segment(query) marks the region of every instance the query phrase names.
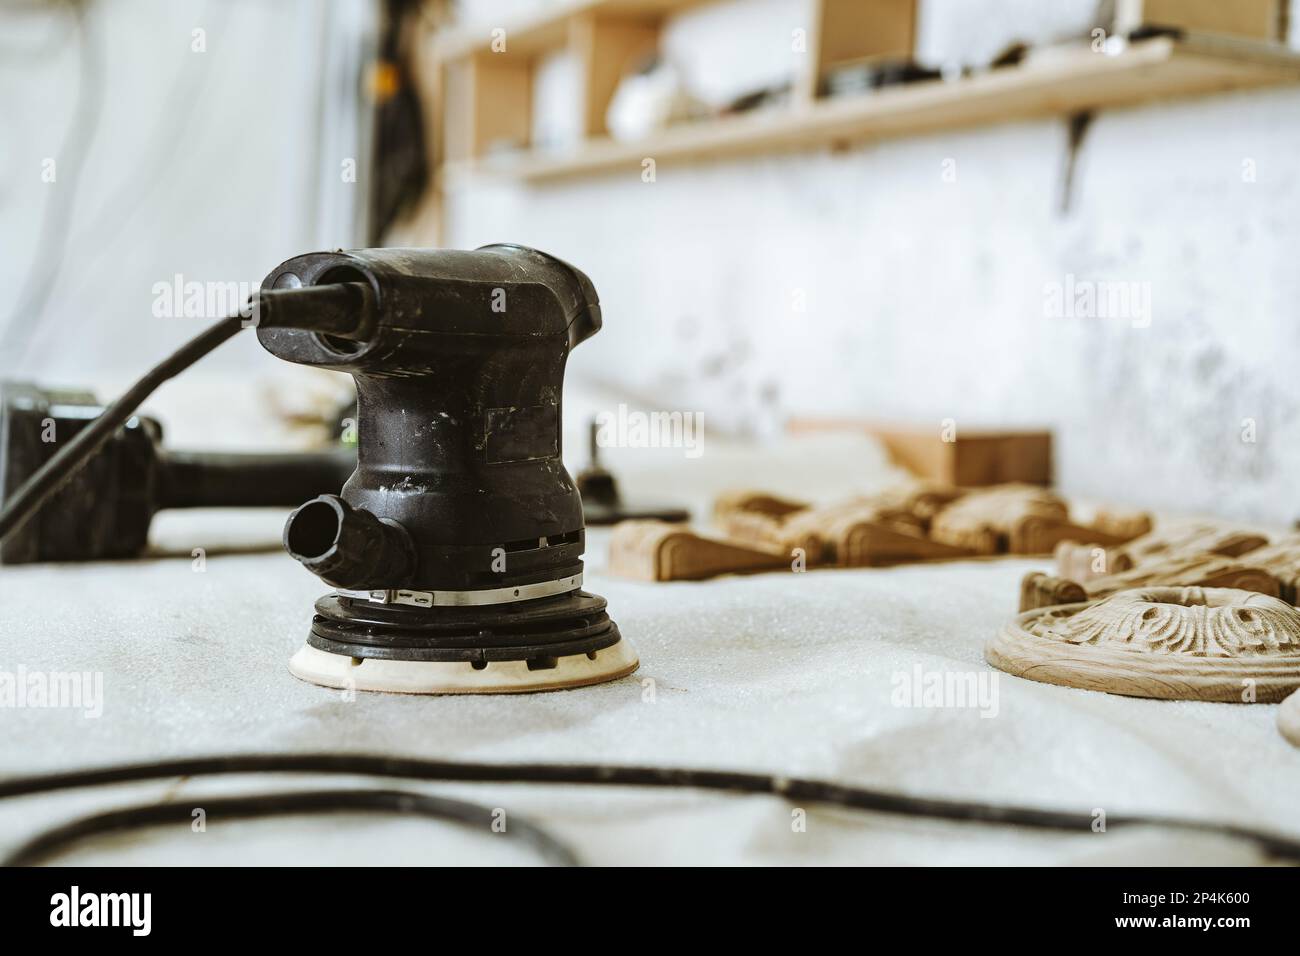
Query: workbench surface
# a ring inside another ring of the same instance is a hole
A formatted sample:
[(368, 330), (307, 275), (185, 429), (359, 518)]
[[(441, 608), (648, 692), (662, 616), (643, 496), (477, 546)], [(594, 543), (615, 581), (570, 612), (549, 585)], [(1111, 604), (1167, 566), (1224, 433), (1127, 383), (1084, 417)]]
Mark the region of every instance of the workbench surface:
[[(103, 714), (17, 707), (4, 713), (0, 763), (6, 774), (221, 752), (368, 752), (487, 761), (608, 762), (696, 766), (813, 776), (937, 797), (990, 800), (1113, 815), (1135, 812), (1213, 818), (1300, 834), (1300, 753), (1283, 741), (1274, 724), (1277, 707), (1128, 699), (998, 676), (996, 715), (974, 708), (896, 707), (901, 676), (938, 671), (985, 672), (982, 645), (1014, 613), (1021, 574), (1047, 562), (1007, 559), (869, 570), (771, 574), (701, 583), (643, 584), (613, 579), (602, 572), (608, 532), (590, 530), (588, 588), (609, 598), (611, 613), (642, 656), (639, 673), (607, 685), (538, 695), (428, 698), (364, 693), (353, 698), (294, 680), (285, 665), (303, 639), (320, 582), (281, 553), (222, 553), (221, 540), (274, 544), (283, 514), (272, 512), (164, 514), (156, 530), (180, 555), (106, 565), (21, 567), (1, 570), (3, 669), (102, 672)], [(459, 796), (541, 822), (591, 863), (1239, 864), (1259, 859), (1245, 843), (1152, 830), (1065, 835), (806, 807), (806, 830), (798, 832), (791, 806), (773, 798), (682, 792), (504, 785), (412, 785), (408, 787)], [(238, 822), (209, 818), (202, 833), (187, 825), (95, 842), (60, 859), (94, 864), (415, 864), (531, 862), (528, 850), (498, 836), (428, 821), (342, 815)], [(162, 782), (0, 802), (0, 849), (79, 814), (159, 798), (201, 806), (211, 794), (322, 785), (321, 777), (238, 778)], [(188, 550), (197, 541), (207, 542), (205, 568), (198, 572)], [(393, 787), (394, 781), (347, 780), (347, 785)]]

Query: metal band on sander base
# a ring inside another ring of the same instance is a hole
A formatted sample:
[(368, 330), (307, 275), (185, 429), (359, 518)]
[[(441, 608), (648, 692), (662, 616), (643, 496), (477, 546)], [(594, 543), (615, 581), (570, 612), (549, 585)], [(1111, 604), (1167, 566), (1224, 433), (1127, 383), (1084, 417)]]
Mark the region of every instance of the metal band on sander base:
[(514, 603), (567, 593), (580, 589), (583, 583), (583, 575), (579, 573), (561, 579), (508, 587), (459, 591), (395, 589), (352, 590), (340, 588), (335, 593), (346, 598), (380, 604), (394, 604), (416, 607), (470, 607)]

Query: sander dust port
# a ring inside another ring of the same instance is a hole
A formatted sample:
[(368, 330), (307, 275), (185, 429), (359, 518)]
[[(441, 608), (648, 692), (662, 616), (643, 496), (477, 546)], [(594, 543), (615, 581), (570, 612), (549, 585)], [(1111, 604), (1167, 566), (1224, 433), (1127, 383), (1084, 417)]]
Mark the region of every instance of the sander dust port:
[[(288, 361), (351, 373), (358, 399), (358, 465), (339, 495), (320, 495), (292, 512), (284, 531), (285, 550), (336, 590), (317, 601), (306, 644), (291, 660), (291, 672), (305, 680), (332, 687), (412, 693), (503, 693), (559, 689), (615, 679), (635, 671), (638, 658), (607, 613), (605, 599), (582, 590), (585, 531), (580, 495), (561, 460), (561, 394), (568, 351), (600, 329), (601, 315), (596, 292), (587, 276), (553, 257), (517, 245), (495, 245), (472, 251), (386, 249), (302, 255), (284, 262), (264, 281), (258, 339), (269, 352)], [(347, 295), (276, 295), (275, 291), (332, 288)]]

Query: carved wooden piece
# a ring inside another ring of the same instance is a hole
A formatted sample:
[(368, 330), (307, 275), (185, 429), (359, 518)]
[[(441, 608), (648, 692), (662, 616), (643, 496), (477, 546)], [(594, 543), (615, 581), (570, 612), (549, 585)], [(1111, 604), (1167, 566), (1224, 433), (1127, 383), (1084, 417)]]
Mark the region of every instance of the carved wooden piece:
[[(973, 553), (968, 549), (933, 541), (926, 536), (923, 520), (903, 507), (882, 504), (880, 498), (868, 497), (792, 513), (782, 518), (763, 514), (731, 512), (720, 523), (729, 538), (756, 548), (776, 550), (784, 554), (803, 553), (808, 566), (866, 567), (916, 561), (969, 557)], [(924, 501), (933, 500), (926, 492), (915, 496), (900, 495), (887, 499), (903, 505), (925, 508)]]
[(1269, 572), (1277, 579), (1279, 588), (1278, 597), (1294, 605), (1300, 595), (1300, 536), (1289, 536), (1274, 543), (1247, 551), (1241, 556), (1241, 560)]
[(1278, 727), (1283, 736), (1292, 744), (1300, 747), (1300, 691), (1297, 691), (1284, 700), (1280, 706), (1277, 718)]
[(1063, 540), (1056, 545), (1054, 556), (1058, 577), (1080, 582), (1114, 573), (1130, 570), (1133, 566), (1133, 560), (1121, 548), (1107, 548), (1094, 543), (1082, 543), (1072, 540)]
[[(802, 551), (809, 567), (825, 563), (825, 545), (816, 528), (799, 525), (788, 526), (782, 518), (756, 512), (733, 512), (719, 517), (718, 525), (728, 540), (749, 547), (790, 553), (798, 549)], [(794, 516), (805, 515), (807, 511), (796, 512)]]
[(625, 521), (616, 526), (611, 534), (609, 554), (609, 571), (615, 575), (645, 581), (699, 580), (729, 573), (749, 573), (791, 567), (791, 559), (784, 554), (706, 537), (685, 529), (680, 525), (654, 521)]
[(837, 504), (812, 509), (789, 516), (781, 523), (782, 540), (787, 550), (796, 547), (806, 547), (810, 561), (846, 567), (864, 566), (873, 563), (870, 547), (872, 529), (894, 529), (896, 533), (906, 534), (921, 542), (925, 540), (923, 525), (920, 520), (900, 508), (879, 506), (870, 499), (857, 499)]
[(1091, 527), (1103, 533), (1129, 541), (1151, 532), (1153, 528), (1153, 518), (1149, 512), (1124, 510), (1112, 508), (1101, 508), (1095, 513)]
[[(973, 492), (964, 496), (940, 511), (931, 522), (930, 532), (933, 539), (942, 543), (970, 549), (978, 554), (1013, 553), (1037, 553), (1030, 548), (1050, 536), (1050, 529), (1070, 524), (1068, 506), (1060, 497), (1040, 487), (1018, 484), (1011, 484)], [(1053, 540), (1048, 550), (1056, 545)]]
[(1108, 514), (1103, 511), (1101, 524), (1086, 526), (1071, 522), (1066, 502), (1048, 490), (1026, 485), (1005, 485), (968, 494), (939, 512), (931, 523), (930, 533), (935, 540), (966, 546), (983, 553), (1046, 554), (1066, 541), (1093, 546), (1116, 546), (1130, 540), (1134, 533), (1150, 526), (1149, 516)]
[(1075, 581), (1048, 575), (1041, 572), (1031, 572), (1022, 577), (1019, 611), (1023, 612), (1038, 608), (1086, 602), (1088, 597), (1081, 584)]
[(863, 499), (880, 507), (905, 512), (920, 520), (927, 528), (935, 515), (944, 508), (968, 493), (968, 489), (933, 482), (918, 481), (895, 486)]
[(1275, 576), (1262, 567), (1214, 554), (1195, 554), (1140, 566), (1121, 573), (1078, 581), (1031, 572), (1022, 579), (1020, 611), (1036, 608), (1085, 600), (1096, 601), (1124, 590), (1159, 586), (1233, 588), (1279, 597), (1279, 584)]
[(1207, 553), (1235, 558), (1267, 544), (1267, 537), (1254, 531), (1208, 522), (1178, 522), (1146, 533), (1116, 547), (1105, 547), (1102, 554), (1097, 555), (1095, 543), (1068, 542), (1058, 545), (1055, 555), (1059, 575), (1077, 581), (1126, 571), (1144, 564), (1160, 563), (1175, 558)]
[(721, 522), (736, 514), (757, 514), (774, 518), (781, 518), (809, 507), (807, 503), (795, 501), (759, 491), (744, 489), (737, 489), (724, 492), (715, 499), (713, 513), (716, 521)]
[(1229, 557), (1237, 557), (1267, 544), (1267, 536), (1254, 531), (1207, 522), (1189, 522), (1154, 531), (1135, 539), (1123, 547), (1122, 551), (1132, 559), (1135, 566), (1190, 552), (1206, 552)]
[(1123, 591), (1100, 602), (1034, 609), (1019, 615), (986, 645), (985, 658), (992, 665), (1014, 675), (1038, 681), (1129, 696), (1231, 702), (1277, 702), (1300, 687), (1300, 610), (1267, 595), (1233, 589), (1160, 587)]

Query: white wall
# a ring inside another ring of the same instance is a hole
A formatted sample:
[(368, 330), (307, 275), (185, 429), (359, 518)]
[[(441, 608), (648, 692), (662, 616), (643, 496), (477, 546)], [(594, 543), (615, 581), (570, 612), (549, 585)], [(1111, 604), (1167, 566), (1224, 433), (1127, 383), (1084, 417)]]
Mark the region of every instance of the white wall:
[[(832, 413), (933, 422), (1050, 426), (1056, 430), (1058, 477), (1067, 492), (1138, 504), (1287, 522), (1300, 513), (1300, 391), (1294, 380), (1300, 361), (1300, 88), (1187, 100), (1099, 115), (1080, 151), (1072, 209), (1058, 211), (1067, 140), (1062, 119), (901, 140), (854, 149), (698, 164), (659, 162), (654, 184), (633, 173), (530, 188), (484, 181), (451, 197), (449, 246), (507, 240), (538, 245), (571, 261), (591, 274), (604, 302), (605, 330), (574, 355), (573, 375), (621, 383), (660, 406), (703, 410), (711, 421), (754, 426), (791, 413)], [(1061, 3), (1059, 22), (1022, 18), (1041, 3), (943, 0), (927, 7), (922, 47), (933, 60), (962, 59), (1021, 35), (1045, 36), (1088, 24), (1092, 3)], [(1045, 286), (1077, 279), (1149, 282), (1152, 322), (1145, 329), (1121, 320), (1050, 318), (1044, 307)], [(771, 18), (774, 35), (789, 36), (790, 14)], [(1255, 420), (1256, 443), (1240, 440), (1246, 418)], [(943, 180), (944, 160), (955, 160), (956, 182)], [(1243, 181), (1245, 160), (1254, 163), (1255, 181)], [(724, 56), (725, 30), (712, 55)]]
[[(340, 99), (328, 52), (340, 20), (354, 23), (370, 9), (369, 0), (329, 4), (322, 0), (92, 0), (84, 5), (92, 56), (97, 123), (75, 122), (83, 54), (68, 4), (0, 6), (0, 259), (0, 375), (30, 377), (52, 385), (94, 385), (131, 379), (211, 320), (152, 316), (153, 285), (181, 273), (188, 281), (256, 283), (281, 260), (315, 248), (356, 243), (348, 210), (359, 185), (345, 185), (337, 172), (342, 150), (337, 136), (322, 144), (322, 98)], [(198, 367), (196, 375), (226, 377), (233, 392), (242, 385), (235, 372), (276, 365), (250, 335), (229, 343)], [(41, 313), (14, 315), (27, 277), (57, 260), (62, 263)], [(47, 251), (37, 251), (42, 222), (75, 190), (70, 220)], [(42, 182), (43, 162), (55, 158), (55, 182)], [(74, 127), (89, 145), (81, 151), (67, 136)], [(206, 52), (193, 50), (197, 29), (205, 31)]]

